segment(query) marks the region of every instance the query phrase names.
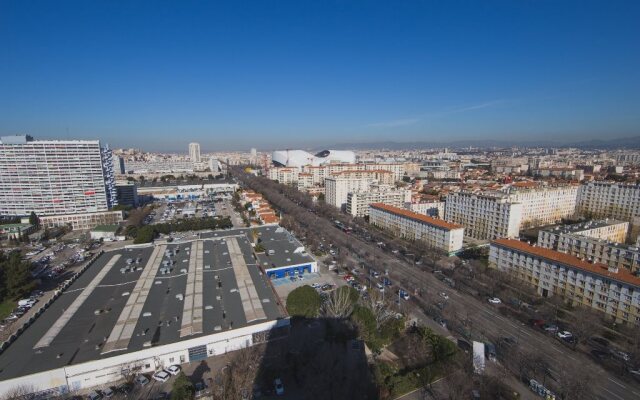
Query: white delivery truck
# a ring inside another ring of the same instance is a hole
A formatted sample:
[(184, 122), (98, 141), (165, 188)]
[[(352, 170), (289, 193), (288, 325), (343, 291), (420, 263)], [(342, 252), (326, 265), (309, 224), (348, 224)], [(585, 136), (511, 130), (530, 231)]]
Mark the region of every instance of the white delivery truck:
[(485, 345), (483, 342), (473, 341), (473, 360), (474, 372), (477, 374), (483, 374), (485, 367)]

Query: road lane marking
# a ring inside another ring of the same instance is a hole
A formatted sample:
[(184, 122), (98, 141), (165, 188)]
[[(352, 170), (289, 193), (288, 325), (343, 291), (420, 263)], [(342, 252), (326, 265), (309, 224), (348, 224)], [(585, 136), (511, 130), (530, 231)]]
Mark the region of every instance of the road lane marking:
[(618, 395), (603, 387), (601, 387), (601, 389), (614, 396), (619, 399), (624, 400), (624, 398)]
[(623, 388), (626, 388), (626, 386), (619, 382), (613, 379), (608, 377), (607, 379), (610, 381)]

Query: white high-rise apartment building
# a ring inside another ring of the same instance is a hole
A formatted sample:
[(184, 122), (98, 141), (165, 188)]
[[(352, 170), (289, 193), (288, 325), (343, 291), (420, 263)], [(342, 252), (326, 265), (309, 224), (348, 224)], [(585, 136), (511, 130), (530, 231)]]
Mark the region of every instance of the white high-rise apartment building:
[(619, 220), (628, 221), (635, 225), (636, 221), (640, 216), (640, 185), (633, 185), (620, 183), (602, 182), (590, 182), (581, 186), (579, 190), (577, 206), (576, 210), (578, 214), (585, 215), (596, 218), (613, 218)]
[(518, 203), (522, 204), (522, 216), (521, 223), (523, 228), (551, 224), (560, 221), (561, 219), (570, 217), (575, 214), (579, 185), (560, 185), (558, 186), (547, 186), (522, 189), (511, 186), (508, 190), (509, 200), (514, 203)]
[(461, 192), (447, 195), (445, 203), (445, 220), (463, 225), (467, 236), (481, 240), (489, 240), (499, 238), (514, 238), (518, 237), (524, 207), (519, 203), (511, 202), (506, 195), (480, 195), (468, 192)]
[(189, 154), (190, 158), (193, 163), (200, 163), (201, 161), (200, 144), (194, 142), (189, 144)]
[(366, 191), (375, 181), (365, 178), (338, 178), (332, 177), (330, 178), (325, 178), (325, 202), (338, 208), (341, 209), (347, 205), (347, 197), (350, 192)]
[(442, 250), (448, 254), (453, 254), (461, 250), (463, 243), (464, 231), (464, 227), (460, 225), (447, 222), (443, 220), (433, 218), (401, 208), (379, 203), (370, 204), (369, 222), (373, 225), (388, 231), (396, 236), (423, 243), (430, 247)]
[(99, 140), (34, 140), (29, 136), (8, 136), (0, 138), (0, 215), (11, 216), (26, 216), (33, 212), (42, 216), (102, 212), (117, 204), (112, 151), (100, 146)]
[(411, 191), (407, 189), (398, 189), (392, 186), (386, 185), (374, 185), (368, 190), (348, 193), (346, 207), (346, 212), (355, 217), (364, 217), (369, 215), (369, 205), (372, 203), (382, 203), (398, 207), (402, 207), (405, 202), (411, 198)]

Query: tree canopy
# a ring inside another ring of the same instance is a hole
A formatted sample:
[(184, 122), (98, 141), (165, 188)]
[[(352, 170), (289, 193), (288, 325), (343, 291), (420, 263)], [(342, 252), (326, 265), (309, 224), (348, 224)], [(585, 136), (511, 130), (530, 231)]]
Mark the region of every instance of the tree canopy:
[(23, 260), (19, 252), (15, 251), (10, 253), (4, 253), (0, 252), (0, 297), (3, 301), (7, 299), (16, 299), (32, 291), (36, 285), (30, 272), (31, 266), (29, 262)]
[(186, 376), (182, 371), (176, 378), (172, 386), (171, 396), (171, 400), (183, 400), (192, 399), (195, 393), (195, 389), (193, 384)]
[(287, 310), (290, 315), (294, 317), (299, 317), (312, 318), (318, 315), (322, 301), (320, 296), (317, 291), (309, 286), (305, 285), (297, 288), (292, 291), (287, 298)]

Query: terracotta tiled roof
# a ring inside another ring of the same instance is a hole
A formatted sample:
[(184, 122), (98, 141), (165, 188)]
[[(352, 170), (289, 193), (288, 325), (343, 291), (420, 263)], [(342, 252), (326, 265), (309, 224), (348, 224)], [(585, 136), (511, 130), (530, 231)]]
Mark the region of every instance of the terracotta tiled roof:
[(545, 248), (530, 245), (527, 243), (512, 239), (496, 239), (492, 243), (503, 247), (543, 258), (572, 267), (590, 272), (597, 275), (631, 284), (631, 285), (640, 286), (640, 279), (624, 268), (619, 268), (617, 272), (612, 272), (608, 270), (608, 266), (604, 264), (600, 264), (590, 263), (579, 258), (568, 254)]
[(447, 230), (458, 229), (465, 228), (461, 225), (452, 223), (439, 219), (434, 218), (407, 210), (393, 206), (382, 203), (374, 203), (369, 205), (379, 210), (387, 211), (391, 213), (409, 218), (417, 221), (426, 223), (435, 226), (443, 228)]

